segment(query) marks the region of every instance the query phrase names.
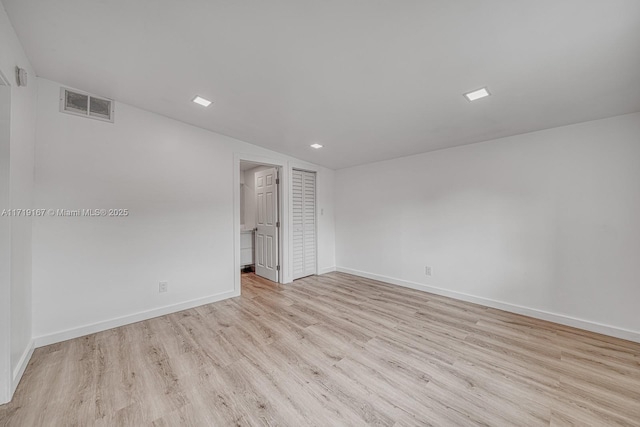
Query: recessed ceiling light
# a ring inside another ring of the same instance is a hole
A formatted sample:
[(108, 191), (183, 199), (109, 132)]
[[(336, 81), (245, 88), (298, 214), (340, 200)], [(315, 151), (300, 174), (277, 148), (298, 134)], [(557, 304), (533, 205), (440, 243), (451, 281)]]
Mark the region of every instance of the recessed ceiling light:
[(464, 95), (468, 100), (469, 101), (474, 101), (478, 99), (486, 97), (490, 95), (486, 87), (464, 94)]
[(323, 147), (323, 145), (315, 143), (309, 146), (315, 149), (319, 149)]
[(199, 96), (197, 96), (192, 100), (195, 104), (196, 103), (205, 107), (208, 107), (212, 102)]

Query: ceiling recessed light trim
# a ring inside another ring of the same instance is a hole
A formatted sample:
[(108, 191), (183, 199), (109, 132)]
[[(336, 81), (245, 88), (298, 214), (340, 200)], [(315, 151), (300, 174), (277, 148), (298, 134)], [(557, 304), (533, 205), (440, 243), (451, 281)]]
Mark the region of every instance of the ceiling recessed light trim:
[(471, 102), (485, 97), (490, 96), (490, 94), (487, 88), (483, 86), (483, 88), (478, 89), (464, 94), (464, 96), (467, 100)]
[(213, 102), (199, 96), (197, 96), (191, 101), (202, 106), (207, 107)]
[(315, 143), (310, 145), (311, 148), (318, 149), (323, 148), (323, 145)]

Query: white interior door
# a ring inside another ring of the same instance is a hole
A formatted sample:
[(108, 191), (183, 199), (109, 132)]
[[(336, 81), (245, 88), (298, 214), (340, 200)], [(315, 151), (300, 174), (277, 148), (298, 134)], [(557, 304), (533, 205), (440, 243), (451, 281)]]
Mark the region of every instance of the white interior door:
[(316, 173), (294, 169), (292, 172), (293, 212), (292, 220), (293, 224), (293, 278), (295, 279), (315, 274), (317, 270), (316, 265), (316, 190)]
[(256, 221), (257, 227), (255, 239), (255, 249), (256, 253), (255, 266), (255, 271), (257, 275), (268, 279), (277, 282), (279, 278), (278, 229), (278, 183), (277, 170), (274, 168), (255, 173), (256, 211)]

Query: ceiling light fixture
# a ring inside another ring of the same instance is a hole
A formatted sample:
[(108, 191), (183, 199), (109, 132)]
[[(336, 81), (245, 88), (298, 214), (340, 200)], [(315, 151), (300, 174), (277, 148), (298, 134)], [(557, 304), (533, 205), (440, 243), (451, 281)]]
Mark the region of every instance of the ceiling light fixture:
[(195, 103), (205, 107), (208, 107), (212, 102), (199, 96), (196, 96), (192, 101)]
[(309, 146), (315, 149), (319, 149), (323, 147), (323, 145), (315, 143)]
[(467, 93), (464, 94), (465, 98), (469, 101), (473, 101), (486, 97), (490, 95), (486, 87)]

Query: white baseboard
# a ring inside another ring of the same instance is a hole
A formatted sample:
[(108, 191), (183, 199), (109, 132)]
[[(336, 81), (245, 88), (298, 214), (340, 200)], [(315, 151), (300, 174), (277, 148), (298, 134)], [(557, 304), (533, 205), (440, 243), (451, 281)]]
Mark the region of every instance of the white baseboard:
[(81, 326), (45, 335), (39, 336), (34, 338), (36, 348), (99, 332), (137, 322), (188, 309), (211, 303), (238, 296), (241, 294), (237, 291), (233, 290), (218, 294), (158, 308), (140, 312), (129, 315)]
[(326, 274), (331, 272), (335, 272), (336, 271), (336, 267), (334, 266), (330, 267), (329, 267), (318, 269), (318, 275)]
[(640, 343), (640, 332), (599, 323), (560, 314), (545, 311), (467, 294), (395, 278), (343, 267), (337, 267), (336, 271), (413, 289), (427, 292), (485, 306), (531, 317), (610, 336)]
[(24, 373), (34, 351), (35, 347), (34, 340), (31, 340), (25, 349), (19, 360), (17, 365), (12, 374), (12, 379), (11, 390), (10, 394), (12, 397)]

